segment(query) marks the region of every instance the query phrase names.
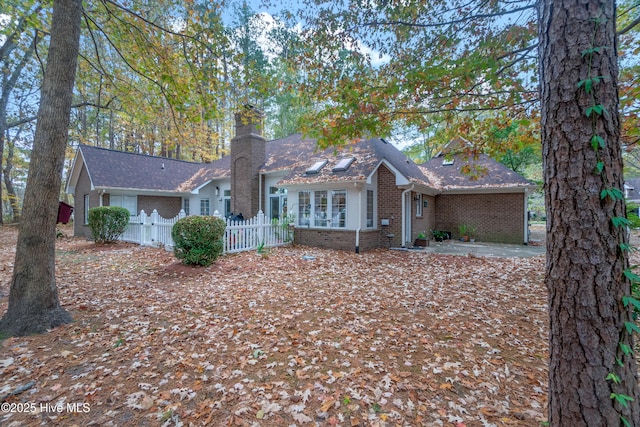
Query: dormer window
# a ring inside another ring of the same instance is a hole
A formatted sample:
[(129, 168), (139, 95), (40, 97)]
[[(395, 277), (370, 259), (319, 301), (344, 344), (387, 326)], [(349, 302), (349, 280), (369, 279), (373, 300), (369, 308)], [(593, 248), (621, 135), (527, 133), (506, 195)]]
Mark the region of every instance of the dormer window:
[(339, 161), (336, 165), (336, 166), (332, 168), (332, 172), (342, 172), (347, 171), (355, 159), (354, 157), (349, 157), (351, 158), (344, 158)]
[(311, 175), (318, 174), (323, 167), (328, 163), (328, 160), (322, 160), (316, 162), (309, 168), (305, 171), (306, 176), (307, 175)]

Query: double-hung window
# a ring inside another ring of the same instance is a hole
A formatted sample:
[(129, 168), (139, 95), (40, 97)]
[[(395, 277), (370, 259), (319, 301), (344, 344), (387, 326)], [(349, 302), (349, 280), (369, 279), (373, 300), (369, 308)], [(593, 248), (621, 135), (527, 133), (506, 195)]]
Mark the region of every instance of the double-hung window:
[(224, 206), (224, 216), (225, 218), (229, 218), (232, 214), (231, 209), (231, 190), (224, 190), (223, 194)]
[(346, 228), (346, 190), (332, 190), (331, 193), (331, 227)]
[(89, 212), (90, 206), (90, 196), (88, 195), (84, 195), (84, 225), (87, 225), (88, 223)]
[(366, 228), (374, 228), (374, 190), (367, 190), (366, 211)]
[(200, 200), (200, 215), (205, 216), (209, 216), (210, 214), (210, 201), (208, 198), (204, 198)]
[(311, 214), (311, 191), (299, 191), (298, 194), (298, 226), (310, 226)]
[(328, 208), (327, 191), (314, 191), (314, 202), (313, 206), (314, 210), (314, 227), (326, 227), (328, 219)]

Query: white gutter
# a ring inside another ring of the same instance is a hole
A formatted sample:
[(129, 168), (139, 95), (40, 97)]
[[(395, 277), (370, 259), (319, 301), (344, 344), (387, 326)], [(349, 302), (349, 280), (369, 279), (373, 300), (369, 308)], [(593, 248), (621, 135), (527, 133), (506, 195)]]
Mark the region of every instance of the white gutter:
[(362, 187), (359, 188), (358, 199), (358, 226), (356, 230), (355, 249), (355, 253), (360, 253), (359, 242), (360, 244), (360, 234), (362, 219), (361, 212), (362, 214)]
[(529, 222), (528, 201), (529, 191), (525, 189), (524, 196), (524, 244), (528, 246), (529, 240)]
[(415, 184), (411, 184), (411, 187), (410, 187), (402, 192), (402, 197), (401, 201), (402, 207), (402, 229), (401, 233), (402, 233), (401, 239), (402, 247), (404, 247), (406, 242), (405, 240), (406, 238), (406, 230), (407, 226), (406, 221), (406, 194), (414, 189)]

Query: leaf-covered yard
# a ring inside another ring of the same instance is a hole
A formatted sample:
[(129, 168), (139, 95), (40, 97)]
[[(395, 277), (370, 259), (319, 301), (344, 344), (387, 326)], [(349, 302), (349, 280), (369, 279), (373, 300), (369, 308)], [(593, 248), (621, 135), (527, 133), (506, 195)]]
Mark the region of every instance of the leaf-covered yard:
[[(43, 425), (152, 426), (162, 425), (269, 426), (538, 426), (545, 418), (547, 371), (547, 319), (542, 257), (501, 259), (385, 251), (357, 254), (305, 248), (280, 248), (263, 257), (253, 252), (225, 257), (209, 268), (182, 267), (168, 251), (125, 244), (98, 246), (81, 239), (58, 239), (57, 278), (62, 305), (73, 314), (75, 322), (40, 336), (4, 339), (0, 349), (0, 394), (4, 399), (1, 426)], [(0, 228), (0, 311), (6, 310), (16, 234), (9, 226)]]

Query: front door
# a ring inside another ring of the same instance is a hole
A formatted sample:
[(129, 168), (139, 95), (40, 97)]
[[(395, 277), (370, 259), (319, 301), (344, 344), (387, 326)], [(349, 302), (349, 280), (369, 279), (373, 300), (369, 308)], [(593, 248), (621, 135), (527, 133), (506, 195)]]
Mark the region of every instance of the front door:
[(405, 235), (401, 246), (408, 246), (412, 245), (412, 192), (409, 191), (405, 193), (403, 202), (405, 205), (404, 213), (405, 211), (405, 216), (404, 220), (405, 224), (404, 231), (405, 229)]
[(274, 219), (281, 220), (285, 218), (287, 214), (287, 193), (286, 189), (283, 189), (274, 187), (270, 187), (269, 202), (269, 217), (272, 221)]

